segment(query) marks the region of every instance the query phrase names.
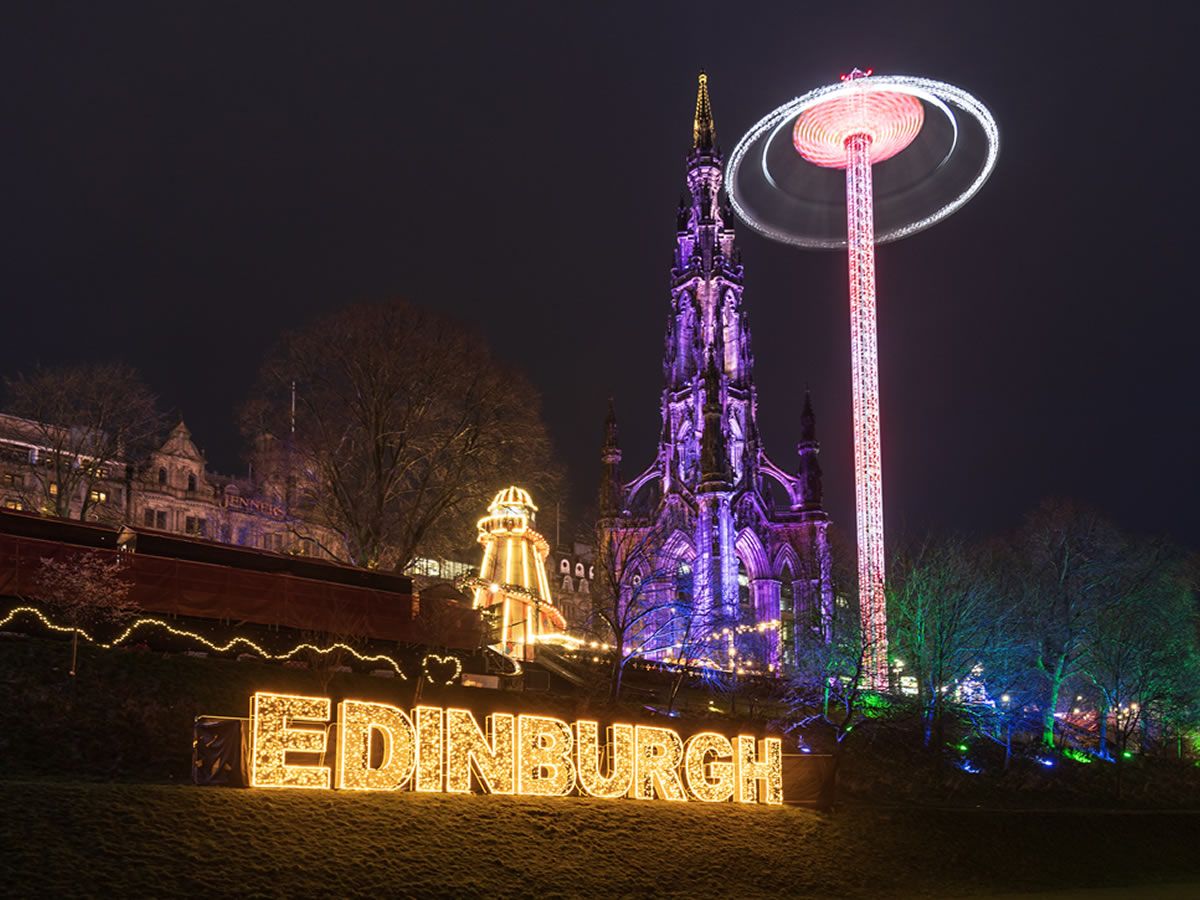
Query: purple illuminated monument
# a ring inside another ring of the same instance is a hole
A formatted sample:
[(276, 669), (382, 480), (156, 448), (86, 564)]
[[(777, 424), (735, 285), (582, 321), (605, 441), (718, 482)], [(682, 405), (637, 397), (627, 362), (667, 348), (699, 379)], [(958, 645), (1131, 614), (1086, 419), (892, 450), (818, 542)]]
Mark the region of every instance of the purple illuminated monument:
[(722, 156), (718, 149), (705, 74), (700, 74), (691, 152), (687, 161), (687, 185), (679, 208), (664, 363), (665, 386), (661, 401), (662, 427), (656, 458), (630, 482), (621, 480), (616, 418), (610, 408), (602, 453), (601, 524), (609, 533), (666, 535), (653, 543), (662, 558), (644, 561), (647, 571), (691, 573), (684, 587), (665, 585), (656, 589), (692, 591), (697, 609), (720, 609), (723, 619), (744, 624), (779, 623), (767, 663), (788, 665), (794, 658), (798, 636), (808, 630), (827, 635), (833, 601), (827, 536), (828, 518), (823, 509), (814, 416), (808, 395), (800, 414), (803, 433), (796, 460), (785, 469), (771, 460), (763, 448), (756, 417), (757, 396), (747, 316), (743, 299), (743, 268), (735, 242), (732, 213), (722, 194)]

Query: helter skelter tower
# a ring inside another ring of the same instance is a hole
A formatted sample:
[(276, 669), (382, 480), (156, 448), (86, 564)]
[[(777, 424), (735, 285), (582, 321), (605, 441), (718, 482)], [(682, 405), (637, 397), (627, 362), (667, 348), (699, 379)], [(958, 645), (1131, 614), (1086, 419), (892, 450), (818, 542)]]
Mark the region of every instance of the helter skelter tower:
[[(944, 83), (906, 76), (876, 76), (856, 69), (838, 83), (816, 89), (776, 109), (758, 123), (738, 142), (726, 170), (726, 188), (735, 211), (750, 227), (775, 240), (810, 248), (848, 249), (859, 597), (862, 626), (867, 646), (866, 672), (873, 688), (888, 688), (888, 669), (876, 303), (875, 245), (910, 235), (950, 215), (974, 195), (990, 175), (998, 152), (998, 130), (988, 110), (968, 93)], [(843, 179), (838, 170), (844, 170), (845, 218), (841, 216)]]

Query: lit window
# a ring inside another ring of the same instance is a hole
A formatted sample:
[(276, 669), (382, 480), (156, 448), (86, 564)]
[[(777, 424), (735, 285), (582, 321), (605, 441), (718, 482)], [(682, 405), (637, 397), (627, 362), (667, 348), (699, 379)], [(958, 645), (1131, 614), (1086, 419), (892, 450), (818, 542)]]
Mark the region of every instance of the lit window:
[(23, 478), (21, 474), (15, 473), (5, 473), (3, 480), (3, 484), (18, 486), (23, 483)]
[(90, 491), (89, 498), (91, 503), (106, 503), (108, 500), (108, 495), (106, 491), (94, 489)]
[(59, 487), (56, 481), (49, 484), (49, 492), (50, 496), (58, 496), (59, 491)]
[(793, 579), (790, 567), (785, 566), (780, 579), (780, 621), (782, 664), (791, 666), (795, 661), (795, 603)]
[(23, 509), (23, 505), (20, 501), (12, 499), (7, 499), (3, 502), (6, 509), (19, 511)]

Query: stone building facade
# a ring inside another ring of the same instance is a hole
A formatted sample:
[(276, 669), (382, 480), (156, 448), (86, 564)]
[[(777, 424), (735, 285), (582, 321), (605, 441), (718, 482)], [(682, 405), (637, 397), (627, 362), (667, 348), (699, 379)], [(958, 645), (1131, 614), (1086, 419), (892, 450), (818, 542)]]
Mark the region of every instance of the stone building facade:
[(726, 622), (779, 624), (767, 655), (772, 666), (791, 662), (802, 629), (821, 628), (832, 607), (831, 563), (812, 404), (807, 394), (801, 414), (802, 439), (792, 466), (780, 466), (767, 455), (759, 430), (749, 324), (743, 293), (744, 271), (735, 241), (732, 213), (722, 193), (722, 167), (705, 75), (700, 76), (684, 195), (679, 208), (664, 359), (665, 386), (661, 396), (662, 427), (655, 459), (631, 481), (622, 480), (616, 418), (610, 407), (602, 452), (601, 527), (614, 546), (643, 547), (646, 559), (631, 561), (626, 570), (634, 581), (653, 571), (678, 572), (679, 578), (658, 589), (685, 592), (696, 609), (721, 612)]
[[(280, 459), (259, 447), (257, 478), (236, 478), (212, 473), (183, 421), (173, 428), (163, 445), (151, 452), (140, 466), (116, 462), (106, 464), (91, 492), (87, 519), (117, 525), (125, 524), (272, 552), (327, 558), (340, 557), (343, 547), (339, 535), (315, 521), (309, 510), (297, 506), (288, 495), (289, 476), (280, 472)], [(47, 491), (56, 488), (38, 468), (48, 448), (38, 446), (38, 437), (46, 428), (13, 416), (0, 415), (0, 501), (7, 509), (41, 511)], [(83, 505), (81, 496), (71, 500), (72, 517), (78, 518)]]

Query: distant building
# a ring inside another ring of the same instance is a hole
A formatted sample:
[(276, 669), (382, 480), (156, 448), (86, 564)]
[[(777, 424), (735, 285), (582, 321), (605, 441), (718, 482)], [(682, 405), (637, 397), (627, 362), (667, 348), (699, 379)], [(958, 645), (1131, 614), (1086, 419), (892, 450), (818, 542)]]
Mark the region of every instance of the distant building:
[[(280, 477), (277, 465), (262, 464), (258, 480), (242, 479), (212, 473), (182, 420), (170, 433), (166, 441), (139, 466), (118, 462), (107, 464), (91, 493), (88, 519), (111, 524), (125, 523), (244, 547), (321, 558), (341, 557), (344, 547), (339, 535), (315, 521), (311, 511), (297, 505), (288, 494), (288, 477)], [(54, 492), (58, 487), (47, 479), (44, 467), (49, 448), (39, 445), (38, 436), (45, 428), (15, 416), (0, 414), (0, 499), (6, 509), (40, 511), (47, 491)], [(79, 518), (83, 496), (71, 500), (72, 517)]]
[(594, 547), (588, 544), (576, 541), (568, 545), (560, 545), (552, 548), (547, 560), (548, 577), (556, 603), (565, 618), (569, 631), (578, 631), (586, 627), (592, 611), (592, 586), (595, 578)]

